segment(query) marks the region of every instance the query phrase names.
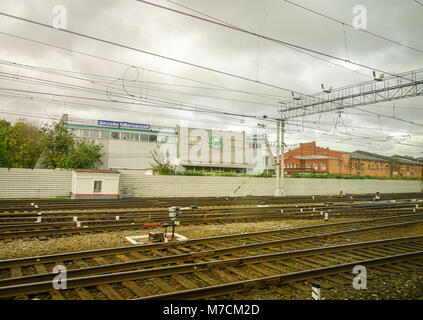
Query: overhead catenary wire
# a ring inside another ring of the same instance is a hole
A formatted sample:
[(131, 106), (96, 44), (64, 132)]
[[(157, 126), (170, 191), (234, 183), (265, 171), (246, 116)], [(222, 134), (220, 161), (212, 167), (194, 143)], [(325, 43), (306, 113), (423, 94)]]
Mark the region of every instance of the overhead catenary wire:
[[(85, 34), (67, 29), (59, 29), (55, 28), (51, 25), (46, 24), (41, 22), (5, 13), (0, 11), (0, 15), (25, 22), (41, 26), (47, 28), (74, 35), (96, 41), (126, 49), (137, 52), (178, 63), (223, 75), (234, 78), (258, 84), (276, 89), (279, 89), (288, 92), (294, 92), (298, 94), (305, 95), (306, 94), (290, 89), (269, 83), (255, 80), (254, 79), (213, 68), (182, 60), (160, 54), (137, 48), (122, 44), (112, 41)], [(380, 71), (375, 69), (373, 70)]]
[[(224, 86), (208, 82), (181, 76), (176, 75), (143, 67), (104, 57), (85, 52), (67, 48), (42, 41), (32, 39), (0, 31), (0, 34), (22, 40), (38, 44), (39, 45), (48, 46), (57, 49), (97, 59), (108, 62), (117, 64), (122, 65), (126, 67), (135, 67), (152, 72), (165, 76), (171, 77), (182, 80), (187, 81), (193, 82), (205, 85), (209, 85), (218, 88), (241, 93), (259, 96), (265, 96), (266, 94), (231, 88)], [(277, 97), (276, 95), (273, 96)]]
[(398, 41), (394, 40), (391, 39), (385, 36), (379, 35), (375, 33), (369, 31), (365, 29), (358, 29), (356, 28), (352, 25), (338, 19), (331, 17), (327, 15), (294, 2), (287, 0), (281, 0), (289, 4), (293, 5), (320, 16), (325, 18), (343, 25), (343, 26), (347, 26), (353, 29), (373, 36), (384, 40), (395, 44), (400, 46), (405, 47), (416, 52), (423, 53), (423, 50), (418, 49), (407, 45)]
[[(351, 69), (345, 66), (326, 59), (322, 57), (314, 55), (306, 51), (291, 47), (292, 46), (282, 44), (277, 42), (273, 42), (275, 43), (296, 52), (313, 58), (335, 66), (360, 75), (369, 78), (373, 78), (371, 75), (361, 72), (357, 70)], [(174, 1), (167, 0), (167, 1), (172, 3), (183, 8), (194, 12), (212, 19), (217, 21), (228, 25), (234, 27), (238, 27), (228, 22), (209, 15), (205, 13)], [(259, 37), (256, 38), (259, 39)]]
[[(316, 50), (301, 46), (281, 40), (263, 35), (255, 32), (249, 31), (245, 29), (229, 25), (216, 21), (215, 21), (198, 16), (178, 10), (147, 1), (143, 0), (135, 0), (138, 2), (153, 6), (162, 9), (183, 15), (206, 22), (214, 24), (237, 31), (251, 35), (257, 37), (289, 46), (295, 48), (313, 53), (320, 55), (350, 64), (367, 69), (374, 71), (376, 71), (393, 76), (399, 76), (395, 74), (384, 70), (383, 70), (346, 59), (341, 58), (333, 55)], [(299, 93), (292, 90), (295, 93)]]

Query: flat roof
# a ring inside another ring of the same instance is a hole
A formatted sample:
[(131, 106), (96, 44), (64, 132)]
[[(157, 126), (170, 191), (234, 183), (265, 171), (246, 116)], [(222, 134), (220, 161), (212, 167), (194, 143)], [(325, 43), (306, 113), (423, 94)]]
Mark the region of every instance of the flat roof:
[(96, 173), (107, 173), (116, 174), (120, 174), (120, 172), (115, 170), (104, 170), (88, 169), (74, 169), (71, 171), (79, 172)]
[(91, 125), (87, 125), (68, 123), (63, 124), (68, 127), (72, 127), (83, 128), (100, 130), (121, 131), (131, 132), (140, 133), (161, 134), (177, 135), (177, 133), (175, 132), (165, 132), (149, 130), (128, 129), (122, 128), (110, 127)]

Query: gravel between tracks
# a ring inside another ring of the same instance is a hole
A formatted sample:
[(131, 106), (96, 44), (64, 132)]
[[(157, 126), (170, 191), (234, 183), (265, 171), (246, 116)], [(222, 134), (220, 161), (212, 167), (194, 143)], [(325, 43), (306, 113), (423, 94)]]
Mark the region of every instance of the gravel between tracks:
[[(398, 300), (414, 300), (416, 299), (423, 300), (423, 270), (418, 271), (414, 271), (402, 272), (384, 275), (379, 275), (372, 279), (367, 281), (367, 289), (356, 290), (352, 286), (341, 286), (331, 289), (322, 291), (322, 298), (326, 300)], [(372, 273), (369, 270), (369, 275)]]
[[(66, 236), (58, 238), (49, 238), (43, 241), (35, 239), (14, 239), (11, 241), (0, 241), (0, 259), (9, 259), (50, 254), (115, 247), (128, 246), (133, 245), (124, 238), (127, 236), (131, 236), (147, 234), (152, 231), (163, 231), (163, 227), (162, 228), (146, 229), (106, 232), (102, 233), (92, 233), (77, 235)], [(322, 220), (285, 220), (283, 221), (269, 221), (238, 223), (209, 225), (200, 225), (176, 226), (176, 232), (185, 236), (191, 239), (208, 237), (229, 234), (234, 234), (246, 232), (251, 232), (283, 228), (291, 228), (301, 226), (322, 224)], [(350, 221), (355, 219), (335, 218), (329, 222), (335, 222)]]

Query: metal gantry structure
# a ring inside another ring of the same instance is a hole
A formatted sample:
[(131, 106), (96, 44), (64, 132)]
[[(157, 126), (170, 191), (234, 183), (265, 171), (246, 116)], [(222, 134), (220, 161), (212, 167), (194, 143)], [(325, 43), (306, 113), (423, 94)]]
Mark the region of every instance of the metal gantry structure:
[(284, 102), (279, 102), (278, 107), (277, 140), (276, 183), (275, 196), (284, 196), (284, 129), (286, 120), (301, 117), (317, 114), (335, 111), (340, 111), (345, 109), (414, 97), (423, 95), (423, 69), (419, 69), (397, 75), (386, 77), (382, 74), (378, 76), (374, 73), (374, 80), (335, 89), (331, 88), (322, 92), (313, 95), (293, 96), (292, 101)]

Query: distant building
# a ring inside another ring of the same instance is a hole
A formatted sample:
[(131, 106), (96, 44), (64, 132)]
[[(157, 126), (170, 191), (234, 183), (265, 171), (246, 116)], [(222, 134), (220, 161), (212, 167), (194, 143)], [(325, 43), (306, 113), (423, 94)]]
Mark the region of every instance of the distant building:
[(327, 173), (346, 174), (343, 164), (345, 163), (345, 157), (344, 153), (316, 146), (316, 142), (309, 143), (300, 143), (299, 147), (285, 153), (285, 172), (288, 176), (298, 172), (307, 173)]
[(103, 163), (98, 169), (109, 170), (137, 170), (150, 171), (153, 163), (152, 152), (159, 149), (166, 155), (171, 163), (179, 170), (215, 171), (252, 174), (274, 171), (274, 166), (266, 144), (266, 138), (262, 135), (249, 135), (244, 132), (178, 127), (174, 128), (155, 126), (148, 124), (103, 120), (78, 122), (66, 120), (65, 125), (75, 137), (92, 139), (97, 143), (101, 143), (103, 147), (102, 151), (104, 155), (101, 159)]
[(289, 176), (295, 173), (317, 173), (330, 174), (353, 175), (384, 177), (404, 177), (423, 178), (423, 162), (411, 157), (397, 155), (390, 157), (359, 150), (351, 153), (332, 150), (325, 148), (318, 147), (314, 141), (310, 143), (300, 143), (300, 146), (285, 153), (285, 174)]

